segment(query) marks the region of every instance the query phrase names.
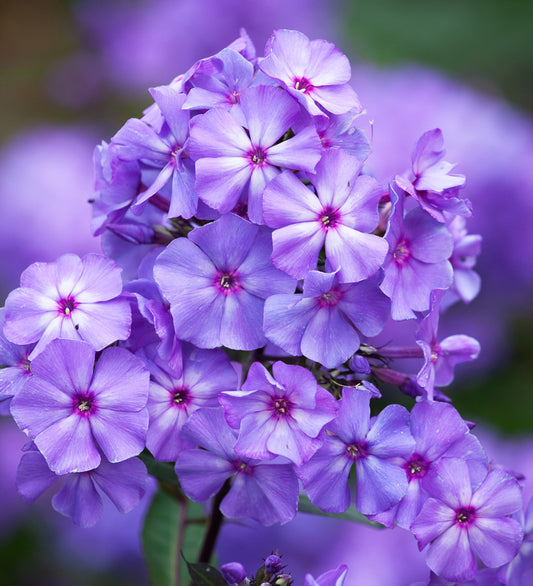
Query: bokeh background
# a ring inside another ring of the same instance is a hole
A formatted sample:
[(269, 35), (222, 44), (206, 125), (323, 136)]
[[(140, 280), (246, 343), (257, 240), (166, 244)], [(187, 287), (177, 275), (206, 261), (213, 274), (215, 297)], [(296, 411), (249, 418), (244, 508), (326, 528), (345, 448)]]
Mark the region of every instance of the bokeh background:
[[(484, 237), (483, 253), (477, 266), (484, 282), (481, 295), (469, 306), (453, 307), (443, 321), (443, 334), (464, 333), (478, 337), (484, 350), (477, 364), (465, 367), (449, 392), (463, 417), (478, 422), (479, 434), (491, 458), (523, 473), (526, 499), (533, 493), (533, 234), (533, 50), (531, 44), (532, 3), (527, 0), (450, 0), (445, 4), (417, 0), (153, 0), (1, 0), (0, 11), (0, 301), (17, 285), (20, 272), (33, 261), (51, 261), (64, 252), (86, 253), (100, 248), (89, 232), (93, 148), (101, 139), (109, 139), (128, 117), (135, 117), (151, 102), (146, 88), (168, 82), (198, 59), (213, 54), (233, 40), (244, 26), (260, 51), (274, 28), (297, 28), (312, 38), (333, 40), (353, 61), (353, 85), (368, 113), (360, 122), (375, 148), (366, 168), (384, 182), (409, 166), (412, 147), (422, 132), (439, 126), (443, 130), (449, 159), (467, 178), (467, 190), (476, 210), (468, 229)], [(0, 586), (147, 585), (148, 581), (142, 559), (139, 533), (146, 504), (124, 517), (110, 508), (96, 527), (82, 531), (53, 511), (46, 496), (29, 506), (17, 496), (13, 480), (25, 438), (8, 418), (0, 419)], [(303, 515), (288, 526), (266, 530), (227, 525), (220, 540), (219, 559), (244, 561), (251, 572), (261, 564), (261, 558), (278, 549), (301, 582), (306, 570), (318, 574), (343, 562), (350, 566), (347, 585), (403, 585), (425, 580), (428, 574), (412, 536), (399, 530), (379, 531), (329, 519), (311, 519)]]

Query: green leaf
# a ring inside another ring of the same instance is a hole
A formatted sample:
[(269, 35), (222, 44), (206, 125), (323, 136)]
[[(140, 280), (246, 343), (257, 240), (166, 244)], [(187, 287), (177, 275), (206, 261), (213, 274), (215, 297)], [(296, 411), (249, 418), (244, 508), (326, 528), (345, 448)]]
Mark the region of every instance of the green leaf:
[(146, 448), (138, 457), (146, 466), (149, 474), (153, 476), (157, 479), (164, 482), (178, 486), (180, 486), (174, 468), (174, 464), (170, 462), (158, 462)]
[(165, 491), (159, 490), (156, 494), (146, 516), (142, 533), (143, 546), (150, 582), (154, 586), (175, 586), (176, 580), (180, 504)]
[(192, 585), (195, 586), (227, 586), (227, 583), (219, 571), (211, 565), (204, 563), (191, 563), (187, 561), (187, 567), (188, 567)]
[[(184, 541), (181, 545), (181, 549), (182, 557), (186, 560), (191, 559), (197, 559), (202, 545), (206, 528), (206, 518), (204, 509), (202, 505), (189, 500), (187, 504), (187, 522)], [(185, 563), (180, 563), (180, 569), (181, 585), (187, 586), (190, 581), (188, 568)]]
[(308, 497), (304, 495), (300, 495), (298, 510), (301, 512), (312, 514), (319, 516), (331, 517), (350, 521), (380, 529), (384, 529), (384, 525), (370, 520), (367, 517), (360, 513), (352, 506), (348, 510), (343, 513), (338, 514), (325, 512), (313, 505), (310, 501)]

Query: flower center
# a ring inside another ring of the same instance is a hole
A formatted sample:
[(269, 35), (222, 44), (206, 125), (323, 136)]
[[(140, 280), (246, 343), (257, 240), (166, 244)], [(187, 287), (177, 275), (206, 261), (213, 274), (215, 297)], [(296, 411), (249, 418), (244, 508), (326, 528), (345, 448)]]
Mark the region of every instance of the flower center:
[(92, 393), (87, 392), (76, 395), (73, 400), (74, 411), (78, 413), (78, 415), (86, 417), (92, 414), (96, 409), (94, 398)]
[(240, 289), (241, 285), (235, 272), (231, 271), (218, 271), (215, 281), (215, 285), (219, 291), (221, 291), (224, 295), (228, 295)]
[(411, 458), (405, 467), (409, 480), (413, 478), (420, 478), (426, 475), (428, 466), (426, 461), (421, 457), (415, 454)]
[(233, 466), (235, 469), (237, 473), (243, 473), (248, 475), (252, 475), (253, 470), (248, 464), (240, 460), (237, 460), (233, 462)]
[(300, 77), (302, 78), (296, 78), (293, 82), (294, 86), (293, 86), (296, 90), (306, 94), (310, 92), (313, 88), (313, 86), (311, 82), (307, 79), (304, 77)]
[(323, 210), (319, 216), (319, 220), (322, 225), (323, 229), (328, 230), (333, 228), (337, 226), (340, 218), (340, 214), (337, 210), (328, 207)]
[(231, 104), (236, 104), (240, 103), (240, 94), (237, 90), (233, 90), (227, 97), (228, 102)]
[(256, 147), (251, 153), (250, 155), (250, 159), (253, 165), (259, 166), (263, 165), (266, 159), (266, 151), (260, 147)]
[(284, 417), (289, 415), (292, 405), (287, 399), (283, 398), (276, 398), (273, 403), (273, 409), (275, 413), (278, 417)]
[(461, 526), (466, 527), (470, 526), (473, 522), (475, 518), (475, 509), (471, 507), (463, 507), (457, 511), (456, 517), (455, 521)]
[(183, 388), (178, 388), (173, 391), (172, 398), (172, 403), (179, 407), (183, 406), (188, 403), (189, 399), (189, 394), (188, 389), (181, 387)]
[(72, 296), (68, 296), (65, 298), (63, 298), (58, 301), (59, 312), (68, 317), (72, 312), (78, 305)]
[(363, 443), (354, 443), (346, 446), (346, 452), (349, 458), (355, 460), (366, 456), (367, 454), (366, 449), (366, 445)]
[(404, 238), (399, 241), (393, 254), (393, 258), (397, 265), (403, 266), (411, 256), (411, 251), (408, 244), (407, 240)]
[(333, 289), (323, 294), (319, 298), (319, 303), (320, 307), (334, 306), (341, 300), (343, 296), (343, 292), (339, 290)]

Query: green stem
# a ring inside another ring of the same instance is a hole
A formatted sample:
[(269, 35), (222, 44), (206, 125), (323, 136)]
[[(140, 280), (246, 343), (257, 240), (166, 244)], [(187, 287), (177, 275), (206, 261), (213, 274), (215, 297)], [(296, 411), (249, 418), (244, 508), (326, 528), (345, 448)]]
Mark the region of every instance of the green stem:
[(198, 563), (209, 563), (213, 553), (219, 533), (223, 523), (223, 515), (220, 510), (220, 505), (223, 499), (229, 491), (231, 484), (229, 479), (228, 479), (213, 500), (213, 505), (211, 515), (209, 519), (208, 525), (200, 553), (198, 559)]

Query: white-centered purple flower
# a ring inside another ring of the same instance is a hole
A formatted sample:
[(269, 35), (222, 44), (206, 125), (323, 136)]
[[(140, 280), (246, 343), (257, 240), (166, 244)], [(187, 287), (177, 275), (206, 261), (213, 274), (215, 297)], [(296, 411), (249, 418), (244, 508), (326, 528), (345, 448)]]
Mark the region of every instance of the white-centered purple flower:
[(388, 299), (379, 289), (380, 274), (355, 284), (343, 284), (338, 282), (337, 273), (324, 273), (317, 271), (310, 271), (304, 281), (303, 294), (289, 295), (274, 295), (265, 300), (264, 329), (267, 338), (288, 353), (296, 356), (303, 355), (330, 368), (337, 367), (353, 355), (359, 348), (362, 335), (375, 336), (381, 331), (389, 315), (390, 303)]
[(34, 359), (52, 339), (59, 338), (86, 341), (97, 351), (116, 341), (127, 339), (130, 334), (131, 313), (128, 301), (120, 296), (122, 291), (121, 269), (114, 261), (102, 255), (88, 254), (81, 259), (75, 254), (65, 254), (53, 263), (33, 263), (21, 275), (21, 287), (11, 292), (6, 300), (4, 334), (8, 340), (17, 344), (27, 344), (38, 342), (28, 358)]
[(182, 451), (177, 460), (175, 469), (184, 492), (195, 502), (205, 502), (222, 488), (226, 480), (232, 478), (231, 487), (221, 503), (220, 510), (228, 518), (246, 518), (254, 520), (265, 526), (287, 523), (296, 515), (298, 499), (298, 481), (291, 464), (281, 458), (265, 462), (237, 454), (234, 449), (236, 434), (228, 425), (220, 408), (214, 409), (201, 409), (195, 412), (184, 426), (182, 432), (183, 438), (199, 447)]
[(469, 466), (471, 480), (475, 487), (479, 486), (487, 474), (488, 464), (486, 456), (480, 443), (476, 437), (469, 433), (469, 427), (452, 405), (440, 402), (428, 401), (421, 401), (412, 408), (410, 419), (410, 431), (416, 443), (413, 453), (408, 457), (401, 457), (402, 464), (406, 472), (409, 484), (406, 494), (394, 510), (386, 512), (383, 517), (375, 516), (376, 520), (391, 526), (394, 519), (398, 526), (409, 529), (429, 495), (425, 485), (428, 474), (441, 458), (460, 458)]
[(416, 317), (414, 311), (428, 311), (430, 303), (430, 294), (433, 289), (446, 289), (452, 284), (453, 272), (449, 259), (453, 251), (453, 238), (445, 225), (434, 219), (421, 208), (412, 209), (404, 219), (404, 191), (392, 183), (390, 190), (393, 209), (389, 219), (385, 237), (390, 247), (383, 265), (385, 275), (380, 288), (391, 300), (391, 314), (393, 319), (398, 320), (410, 319)]
[(478, 341), (468, 335), (455, 335), (449, 336), (439, 342), (437, 338), (440, 304), (446, 291), (440, 290), (434, 290), (431, 294), (429, 313), (422, 321), (416, 335), (416, 342), (422, 348), (424, 355), (424, 363), (417, 376), (417, 383), (427, 390), (428, 398), (432, 399), (435, 386), (447, 386), (453, 381), (453, 372), (455, 365), (477, 359), (480, 351), (480, 345)]
[(85, 342), (70, 340), (54, 340), (31, 363), (32, 375), (12, 401), (11, 412), (18, 426), (32, 439), (52, 470), (57, 474), (88, 471), (97, 467), (102, 459), (101, 452), (112, 463), (123, 461), (140, 453), (144, 447), (148, 422), (147, 402), (149, 386), (149, 374), (142, 361), (123, 348), (113, 347), (104, 350), (95, 365), (95, 351)]
[(335, 417), (336, 405), (333, 396), (317, 384), (315, 377), (307, 370), (299, 366), (289, 365), (279, 361), (272, 366), (273, 376), (261, 363), (252, 363), (246, 380), (239, 391), (221, 394), (219, 400), (223, 407), (228, 422), (232, 428), (240, 430), (235, 449), (237, 453), (247, 457), (261, 459), (271, 459), (279, 455), (291, 460), (296, 466), (300, 466), (310, 458), (322, 444), (320, 433), (326, 424)]
[(271, 295), (278, 293), (288, 293), (294, 291), (295, 281), (275, 268), (270, 261), (272, 247), (270, 230), (255, 225), (233, 214), (228, 214), (214, 222), (195, 229), (185, 238), (175, 239), (157, 259), (154, 270), (155, 279), (170, 304), (176, 332), (179, 337), (202, 348), (212, 348), (224, 346), (234, 349), (249, 350), (261, 347), (267, 342), (262, 329), (264, 300)]
[(425, 550), (426, 563), (437, 574), (451, 581), (466, 581), (474, 578), (477, 570), (476, 557), (490, 568), (495, 568), (505, 564), (515, 557), (522, 541), (523, 531), (519, 522), (509, 516), (522, 509), (522, 495), (517, 480), (506, 472), (498, 468), (491, 469), (479, 487), (473, 487), (468, 466), (463, 460), (449, 458), (442, 458), (427, 475), (426, 488), (431, 496), (424, 504), (420, 513), (412, 525), (411, 530), (417, 538), (420, 550)]
[(298, 279), (303, 279), (308, 271), (316, 269), (320, 251), (325, 244), (326, 259), (333, 270), (338, 269), (338, 277), (341, 282), (354, 282), (363, 280), (377, 272), (387, 254), (388, 244), (386, 240), (371, 233), (378, 225), (378, 205), (381, 195), (377, 182), (369, 176), (359, 175), (362, 165), (361, 161), (337, 148), (325, 153), (317, 166), (315, 175), (309, 177), (317, 193), (306, 186), (291, 172), (284, 172), (273, 180), (266, 188), (263, 199), (263, 209), (265, 224), (274, 229), (272, 262), (280, 269)]
[(136, 457), (113, 464), (103, 458), (98, 468), (85, 472), (58, 475), (51, 471), (42, 455), (37, 451), (31, 451), (23, 455), (18, 468), (16, 481), (19, 494), (28, 502), (32, 502), (54, 484), (63, 483), (51, 501), (55, 510), (71, 519), (77, 525), (84, 528), (93, 526), (102, 515), (103, 507), (100, 491), (104, 493), (121, 513), (127, 513), (138, 505), (146, 490), (147, 474), (145, 465)]
[(406, 471), (394, 461), (401, 457), (406, 458), (412, 453), (415, 443), (409, 429), (409, 412), (401, 405), (389, 405), (372, 421), (370, 415), (370, 405), (371, 393), (365, 389), (345, 389), (338, 406), (337, 418), (326, 426), (327, 433), (323, 437), (324, 444), (311, 459), (297, 471), (313, 504), (325, 511), (339, 513), (348, 509), (353, 499), (348, 481), (350, 471), (355, 463), (357, 481), (355, 501), (357, 510), (364, 514), (371, 515), (388, 510), (402, 499), (406, 493), (408, 486)]
[(300, 112), (298, 104), (283, 89), (262, 85), (244, 90), (240, 96), (240, 111), (244, 118), (243, 123), (224, 108), (215, 108), (195, 119), (192, 125), (189, 146), (191, 156), (195, 161), (196, 178), (195, 187), (198, 195), (206, 204), (224, 214), (232, 211), (241, 198), (248, 206), (248, 216), (253, 223), (263, 223), (262, 196), (265, 187), (283, 168), (312, 172), (320, 159), (322, 152), (321, 143), (312, 123), (287, 140), (279, 141), (298, 119)]
[(446, 222), (446, 213), (456, 215), (471, 216), (471, 206), (470, 201), (460, 196), (459, 190), (465, 184), (465, 177), (461, 175), (449, 175), (454, 165), (444, 161), (443, 137), (440, 129), (435, 129), (424, 133), (417, 143), (412, 155), (412, 172), (408, 179), (397, 175), (396, 180), (401, 187), (418, 201), (421, 207), (439, 222)]
[(193, 447), (182, 439), (180, 433), (181, 429), (192, 413), (201, 407), (219, 407), (218, 396), (221, 392), (235, 390), (238, 386), (238, 377), (226, 354), (221, 350), (203, 350), (186, 345), (184, 349), (183, 366), (181, 375), (172, 370), (158, 357), (146, 358), (146, 362), (151, 374), (150, 392), (148, 402), (148, 409), (150, 417), (146, 445), (157, 460), (164, 461), (175, 461), (184, 447)]
[(148, 173), (150, 180), (146, 189), (138, 195), (134, 206), (140, 206), (154, 196), (170, 182), (171, 190), (169, 216), (189, 218), (195, 215), (198, 205), (198, 201), (194, 188), (194, 170), (192, 162), (188, 157), (187, 148), (190, 115), (189, 111), (182, 109), (187, 96), (172, 86), (161, 86), (151, 89), (151, 93), (164, 121), (162, 128), (158, 131), (143, 120), (131, 119), (112, 137), (112, 144), (116, 145), (121, 159), (140, 161), (149, 172), (154, 169), (155, 173)]
[(351, 77), (351, 68), (348, 58), (333, 44), (324, 40), (316, 40), (310, 41), (308, 37), (299, 31), (280, 29), (275, 31), (267, 43), (265, 57), (260, 64), (261, 70), (270, 77), (282, 83), (289, 93), (293, 96), (313, 115), (324, 115), (324, 111), (339, 115), (352, 109), (361, 110), (361, 106), (355, 92), (348, 84)]

